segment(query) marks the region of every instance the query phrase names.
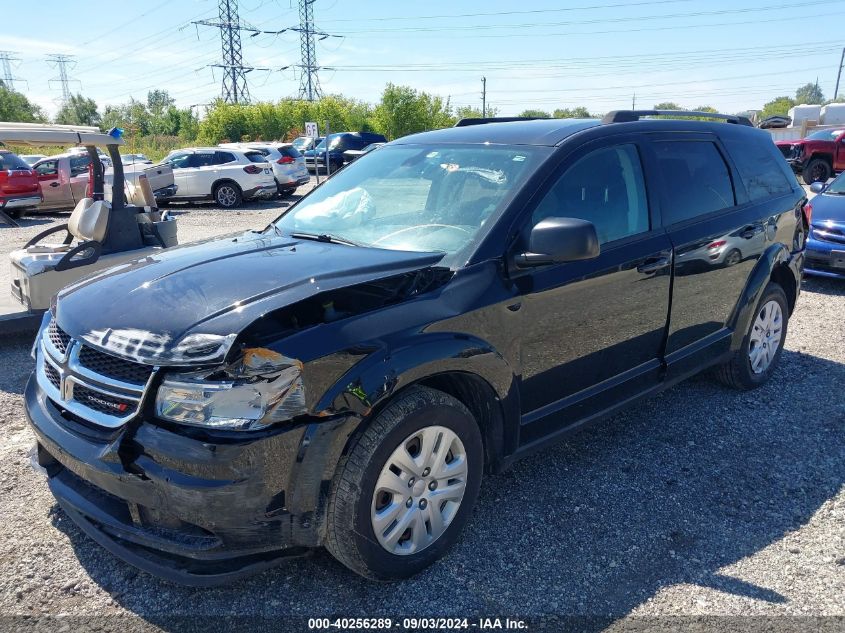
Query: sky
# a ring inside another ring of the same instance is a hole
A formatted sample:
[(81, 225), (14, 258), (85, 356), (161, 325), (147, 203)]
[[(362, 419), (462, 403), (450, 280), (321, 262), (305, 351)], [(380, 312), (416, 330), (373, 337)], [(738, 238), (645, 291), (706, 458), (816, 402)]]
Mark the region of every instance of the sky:
[[(826, 1), (808, 16), (800, 3), (757, 0), (742, 3), (719, 0), (575, 0), (565, 2), (455, 1), (314, 0), (314, 25), (328, 36), (315, 43), (322, 93), (342, 95), (376, 103), (387, 82), (406, 85), (451, 99), (452, 106), (481, 105), (482, 76), (487, 78), (487, 102), (502, 115), (515, 115), (527, 108), (551, 109), (584, 106), (594, 113), (671, 101), (690, 107), (710, 105), (726, 113), (758, 108), (776, 96), (793, 95), (799, 85), (818, 80), (825, 95), (832, 98), (844, 40), (839, 34), (845, 13), (845, 0)], [(100, 107), (145, 98), (148, 90), (166, 89), (180, 107), (205, 104), (221, 94), (221, 71), (208, 65), (221, 62), (220, 29), (192, 24), (192, 20), (216, 20), (218, 0), (78, 0), (4, 3), (0, 28), (0, 48), (18, 58), (10, 64), (17, 88), (52, 116), (61, 94), (58, 69), (46, 60), (50, 53), (73, 55), (73, 63), (67, 67), (71, 90), (94, 99)], [(271, 101), (299, 95), (300, 33), (280, 30), (299, 26), (298, 4), (295, 0), (238, 0), (243, 25), (277, 33), (242, 34), (243, 63), (260, 69), (247, 74), (251, 101)]]

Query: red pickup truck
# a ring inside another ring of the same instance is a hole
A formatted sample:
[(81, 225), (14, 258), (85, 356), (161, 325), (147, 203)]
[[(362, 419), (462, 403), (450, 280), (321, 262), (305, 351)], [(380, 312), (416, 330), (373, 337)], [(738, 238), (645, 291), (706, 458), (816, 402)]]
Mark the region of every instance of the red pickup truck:
[(801, 174), (803, 181), (808, 185), (818, 181), (825, 182), (833, 175), (845, 170), (845, 130), (841, 129), (834, 130), (820, 130), (810, 134), (802, 140), (778, 141), (776, 144), (796, 174)]

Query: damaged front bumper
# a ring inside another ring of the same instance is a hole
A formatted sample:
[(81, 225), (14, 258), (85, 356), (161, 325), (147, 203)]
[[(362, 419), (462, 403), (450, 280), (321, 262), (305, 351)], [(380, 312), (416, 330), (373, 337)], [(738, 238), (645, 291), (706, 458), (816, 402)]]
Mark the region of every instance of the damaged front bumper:
[(353, 420), (347, 418), (325, 419), (272, 429), (248, 438), (226, 436), (214, 437), (204, 433), (188, 434), (139, 419), (119, 429), (94, 428), (60, 409), (43, 393), (33, 376), (25, 389), (26, 414), (37, 438), (37, 463), (46, 470), (50, 489), (65, 512), (88, 536), (128, 563), (167, 580), (194, 586), (210, 586), (247, 576), (321, 544), (321, 503)]

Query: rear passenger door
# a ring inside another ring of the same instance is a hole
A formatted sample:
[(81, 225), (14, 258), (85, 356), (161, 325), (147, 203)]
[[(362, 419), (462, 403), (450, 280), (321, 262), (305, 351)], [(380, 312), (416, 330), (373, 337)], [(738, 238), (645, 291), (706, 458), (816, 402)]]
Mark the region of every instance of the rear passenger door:
[(725, 147), (714, 134), (673, 134), (652, 136), (652, 147), (662, 182), (660, 189), (662, 222), (674, 247), (674, 274), (672, 300), (666, 346), (667, 379), (680, 378), (700, 369), (703, 364), (714, 362), (728, 352), (732, 332), (727, 328), (730, 316), (758, 259), (774, 237), (769, 214), (764, 208), (750, 202), (746, 190)]
[(523, 325), (521, 333), (521, 397), (523, 416), (520, 443), (530, 443), (657, 386), (660, 380), (660, 356), (669, 306), (671, 246), (663, 231), (657, 228), (650, 213), (656, 199), (647, 193), (656, 189), (645, 181), (640, 139), (619, 137), (589, 145), (565, 162), (533, 210), (525, 232), (547, 217), (573, 217), (588, 220), (595, 224), (602, 250), (596, 259), (545, 266), (530, 270), (516, 280), (522, 292)]

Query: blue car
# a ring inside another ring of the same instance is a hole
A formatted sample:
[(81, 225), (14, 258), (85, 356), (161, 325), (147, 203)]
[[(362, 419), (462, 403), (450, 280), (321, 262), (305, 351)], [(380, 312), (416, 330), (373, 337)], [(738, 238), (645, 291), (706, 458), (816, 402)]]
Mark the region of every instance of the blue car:
[(839, 176), (829, 184), (815, 183), (811, 186), (811, 191), (818, 194), (808, 203), (811, 228), (806, 251), (805, 274), (845, 279), (845, 172)]

